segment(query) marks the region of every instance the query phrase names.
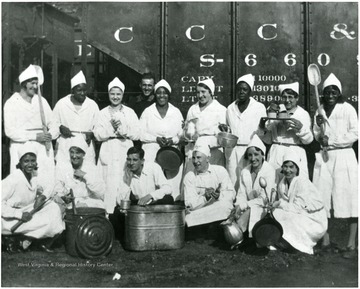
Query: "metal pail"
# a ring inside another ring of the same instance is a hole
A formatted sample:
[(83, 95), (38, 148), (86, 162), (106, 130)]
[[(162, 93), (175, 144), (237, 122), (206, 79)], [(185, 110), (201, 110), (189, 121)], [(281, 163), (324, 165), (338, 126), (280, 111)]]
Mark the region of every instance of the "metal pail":
[(178, 249), (183, 247), (185, 243), (185, 209), (183, 206), (173, 205), (155, 205), (146, 207), (138, 206), (133, 206), (127, 211), (127, 215), (125, 221), (125, 249), (135, 251), (160, 250), (165, 250)]
[(65, 214), (66, 232), (66, 249), (67, 253), (73, 256), (78, 256), (86, 258), (95, 258), (107, 255), (111, 251), (113, 244), (114, 232), (111, 224), (105, 217), (106, 213), (105, 209), (88, 207), (80, 207), (76, 209), (77, 213), (75, 216), (72, 209), (67, 209)]

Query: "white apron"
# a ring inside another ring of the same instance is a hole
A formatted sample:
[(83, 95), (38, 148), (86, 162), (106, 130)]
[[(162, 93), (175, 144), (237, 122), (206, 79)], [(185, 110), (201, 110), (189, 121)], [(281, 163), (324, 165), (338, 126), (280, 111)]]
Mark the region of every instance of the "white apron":
[[(18, 222), (22, 215), (22, 212), (30, 212), (33, 208), (36, 194), (36, 190), (39, 183), (37, 178), (32, 178), (31, 183), (29, 183), (22, 172), (17, 169), (2, 181), (2, 234), (7, 235), (11, 235), (11, 228)], [(43, 238), (52, 237), (60, 233), (65, 229), (65, 225), (62, 219), (60, 208), (53, 201), (49, 201), (43, 208), (34, 214), (31, 220), (22, 224), (15, 232), (17, 234), (21, 234), (38, 239)], [(45, 196), (49, 199), (49, 194)]]
[[(109, 214), (112, 214), (117, 203), (116, 201), (119, 195), (121, 195), (125, 192), (121, 192), (121, 185), (123, 180), (126, 164), (127, 152), (129, 148), (133, 146), (133, 140), (138, 140), (140, 131), (139, 121), (134, 111), (126, 106), (122, 105), (121, 109), (114, 114), (112, 112), (108, 106), (100, 111), (99, 117), (94, 129), (94, 135), (97, 140), (102, 142), (97, 165), (106, 185), (106, 190), (104, 196), (104, 204), (106, 209)], [(123, 134), (126, 134), (126, 138), (117, 137), (110, 122), (115, 117), (119, 118), (121, 122), (121, 126), (117, 130)]]
[(241, 113), (239, 109), (236, 100), (228, 106), (226, 113), (226, 123), (230, 126), (232, 134), (236, 135), (239, 138), (237, 143), (238, 145), (232, 149), (225, 149), (226, 168), (235, 187), (236, 192), (239, 188), (240, 176), (242, 169), (249, 163), (244, 158), (244, 154), (246, 150), (247, 146), (254, 134), (258, 134), (258, 127), (261, 117), (266, 117), (266, 110), (263, 104), (250, 97), (250, 101), (248, 107)]
[[(37, 152), (38, 175), (42, 183), (46, 182), (49, 186), (54, 183), (55, 173), (54, 151), (51, 144), (49, 152), (47, 152), (45, 145), (46, 144), (35, 141), (37, 133), (43, 133), (39, 104), (39, 95), (34, 95), (30, 103), (26, 102), (19, 93), (15, 93), (5, 102), (4, 109), (4, 127), (6, 136), (10, 138), (10, 161), (11, 159), (10, 171), (13, 172), (16, 170), (16, 166), (19, 162), (18, 153), (19, 149), (28, 142), (31, 142)], [(59, 136), (59, 125), (56, 121), (50, 107), (45, 98), (42, 97), (42, 101), (45, 117), (47, 127), (54, 140)]]
[(229, 215), (233, 207), (232, 203), (225, 201), (220, 200), (208, 206), (192, 211), (188, 214), (186, 216), (185, 220), (188, 227), (190, 227), (209, 223), (217, 221), (225, 220)]
[[(358, 122), (356, 110), (349, 104), (345, 102), (336, 104), (329, 118), (326, 118), (325, 127), (325, 133), (329, 138), (328, 142), (329, 146), (328, 154), (329, 160), (325, 163), (320, 152), (316, 154), (316, 160), (314, 168), (313, 180), (314, 184), (322, 194), (324, 201), (328, 217), (330, 218), (331, 198), (334, 210), (334, 217), (340, 218), (358, 217), (358, 165), (354, 151), (352, 148), (353, 143), (358, 140)], [(318, 139), (320, 134), (320, 129), (316, 123), (317, 111), (314, 117), (314, 125), (313, 127), (315, 138)]]
[[(161, 137), (172, 138), (174, 144), (173, 147), (178, 148), (178, 143), (182, 133), (182, 129), (183, 117), (179, 109), (174, 106), (170, 103), (166, 114), (163, 119), (159, 114), (155, 103), (145, 109), (141, 116), (140, 122), (141, 130), (140, 140), (143, 142), (142, 147), (145, 153), (145, 160), (151, 162), (155, 162), (157, 153), (161, 147), (156, 141), (156, 137)], [(183, 175), (183, 165), (181, 165), (178, 172), (175, 176), (167, 176), (169, 182), (172, 187), (172, 195), (175, 201), (178, 200), (183, 200), (183, 194), (181, 186), (181, 182)]]
[(288, 201), (282, 198), (280, 200), (280, 206), (273, 211), (274, 218), (280, 223), (283, 228), (283, 238), (292, 245), (295, 249), (308, 254), (313, 254), (313, 248), (326, 232), (328, 223), (326, 213), (321, 198), (320, 194), (310, 180), (300, 177), (295, 177), (288, 188), (283, 177), (277, 189), (287, 195), (289, 199)]

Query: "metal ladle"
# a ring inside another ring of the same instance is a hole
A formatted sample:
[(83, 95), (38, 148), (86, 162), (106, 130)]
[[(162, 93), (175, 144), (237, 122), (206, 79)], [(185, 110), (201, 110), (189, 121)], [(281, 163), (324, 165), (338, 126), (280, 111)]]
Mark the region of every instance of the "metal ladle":
[[(326, 115), (324, 111), (320, 107), (320, 102), (318, 90), (318, 86), (321, 82), (321, 76), (320, 71), (317, 65), (315, 64), (310, 64), (308, 67), (307, 71), (308, 75), (308, 79), (309, 83), (315, 87), (315, 92), (317, 107), (320, 115), (325, 119), (326, 119)], [(325, 163), (328, 159), (328, 154), (327, 147), (323, 147), (323, 156)], [(320, 127), (321, 131), (321, 134), (324, 135), (325, 133), (325, 126), (323, 123)]]

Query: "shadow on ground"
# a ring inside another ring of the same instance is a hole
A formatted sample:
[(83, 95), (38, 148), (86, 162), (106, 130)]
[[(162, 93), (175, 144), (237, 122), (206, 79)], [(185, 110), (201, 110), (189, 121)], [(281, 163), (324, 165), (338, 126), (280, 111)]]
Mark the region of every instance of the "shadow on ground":
[[(66, 252), (64, 246), (58, 247), (53, 254), (37, 251), (13, 254), (2, 252), (2, 287), (141, 287), (358, 287), (358, 259), (347, 260), (342, 258), (340, 253), (333, 252), (313, 255), (308, 255), (300, 253), (292, 254), (283, 253), (278, 251), (271, 251), (265, 256), (248, 255), (238, 250), (230, 251), (222, 239), (213, 240), (206, 238), (195, 238), (187, 241), (183, 249), (170, 251), (146, 252), (133, 252), (125, 251), (117, 240), (110, 255), (105, 258), (92, 260), (86, 260), (69, 256)], [(331, 220), (329, 229), (334, 241), (340, 246), (346, 246), (347, 230), (347, 223), (342, 220)], [(121, 274), (120, 280), (113, 280), (115, 273)]]

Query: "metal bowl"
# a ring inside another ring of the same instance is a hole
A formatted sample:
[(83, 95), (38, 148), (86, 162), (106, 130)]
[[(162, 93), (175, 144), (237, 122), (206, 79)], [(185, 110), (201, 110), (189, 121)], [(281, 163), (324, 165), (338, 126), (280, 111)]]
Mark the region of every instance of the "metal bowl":
[(227, 132), (219, 132), (217, 135), (218, 144), (222, 147), (229, 148), (233, 148), (236, 146), (238, 138), (237, 136)]

